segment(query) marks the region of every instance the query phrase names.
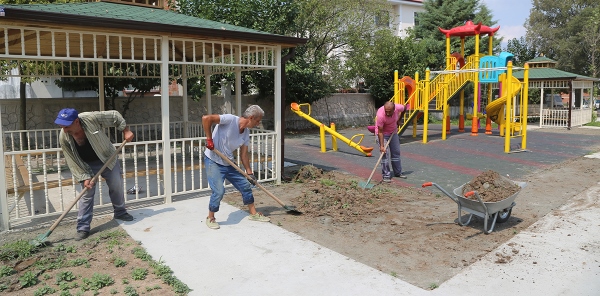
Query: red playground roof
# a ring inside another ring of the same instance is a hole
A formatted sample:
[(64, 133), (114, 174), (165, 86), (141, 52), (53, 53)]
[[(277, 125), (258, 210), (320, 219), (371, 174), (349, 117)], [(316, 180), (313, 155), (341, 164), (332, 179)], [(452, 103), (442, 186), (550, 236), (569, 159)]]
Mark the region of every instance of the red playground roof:
[(489, 26), (482, 25), (481, 22), (476, 25), (470, 20), (462, 26), (453, 28), (449, 30), (439, 28), (440, 32), (446, 35), (447, 38), (454, 36), (458, 37), (473, 36), (478, 34), (483, 35), (487, 34), (488, 35), (493, 36), (495, 32), (499, 31), (500, 25), (494, 28), (490, 28)]

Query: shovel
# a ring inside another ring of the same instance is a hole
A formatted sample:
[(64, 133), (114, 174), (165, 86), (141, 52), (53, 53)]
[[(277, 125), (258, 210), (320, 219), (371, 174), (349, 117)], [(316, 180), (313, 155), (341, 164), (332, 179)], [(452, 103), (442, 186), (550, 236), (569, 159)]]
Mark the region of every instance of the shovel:
[[(70, 211), (88, 189), (87, 187), (84, 187), (74, 200), (62, 214), (54, 223), (47, 232), (39, 235), (34, 239), (30, 241), (30, 245), (34, 246), (38, 246), (42, 245), (45, 241), (51, 234), (58, 225)], [(91, 180), (91, 182), (95, 182), (99, 177), (104, 170), (113, 159), (117, 156), (120, 151), (125, 145), (127, 142), (125, 139), (122, 143), (111, 156), (104, 164), (99, 171), (95, 174)]]
[[(375, 172), (382, 159), (382, 158), (385, 153), (381, 153), (378, 160), (371, 173), (367, 181), (367, 182), (360, 181), (358, 185), (362, 188), (365, 189), (370, 189), (374, 187), (376, 185), (372, 184), (369, 184), (369, 183)], [(390, 136), (384, 148), (386, 148), (383, 150), (387, 151), (387, 149), (392, 138), (392, 136)]]
[(265, 188), (259, 183), (254, 180), (240, 168), (235, 164), (228, 158), (219, 151), (215, 149), (211, 150), (216, 153), (218, 155), (238, 171), (245, 176), (248, 180), (253, 180), (250, 182), (257, 186), (272, 198), (278, 203), (289, 213), (295, 215), (299, 215), (303, 213), (299, 211), (293, 206), (289, 206), (284, 204), (280, 199), (275, 196)]

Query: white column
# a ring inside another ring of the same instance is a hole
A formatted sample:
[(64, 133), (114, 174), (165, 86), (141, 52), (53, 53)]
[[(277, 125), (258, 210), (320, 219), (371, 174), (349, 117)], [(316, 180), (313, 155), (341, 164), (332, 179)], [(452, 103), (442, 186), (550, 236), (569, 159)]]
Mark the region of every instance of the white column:
[(104, 64), (101, 60), (98, 64), (99, 85), (99, 110), (104, 112), (105, 108), (105, 98), (104, 77)]
[(544, 83), (542, 80), (541, 85), (541, 95), (539, 113), (539, 125), (540, 129), (542, 127), (543, 119), (543, 115), (544, 97)]
[(212, 109), (211, 87), (210, 76), (210, 67), (208, 66), (204, 66), (206, 94), (207, 108), (207, 114), (213, 114)]
[[(242, 115), (246, 108), (242, 109), (242, 104), (241, 100), (242, 96), (241, 82), (242, 78), (241, 73), (241, 69), (238, 65), (235, 68), (235, 91), (236, 95), (235, 95), (237, 114), (238, 116), (242, 116)], [(239, 50), (234, 53), (236, 64), (241, 64), (241, 56)]]
[[(8, 201), (8, 196), (6, 190), (2, 189), (0, 192), (0, 232), (2, 231), (9, 230), (9, 224)], [(0, 135), (2, 135), (0, 138), (0, 167), (5, 167), (4, 144), (4, 129), (0, 127)], [(6, 174), (2, 173), (0, 176), (0, 184), (6, 184)], [(0, 123), (2, 117), (0, 111)]]
[(172, 203), (171, 166), (170, 134), (169, 131), (170, 127), (169, 112), (170, 114), (169, 105), (169, 47), (168, 36), (162, 36), (161, 47), (161, 122), (162, 126), (163, 164), (163, 183), (165, 203)]
[(274, 121), (275, 131), (277, 136), (275, 146), (276, 155), (275, 157), (276, 161), (272, 163), (272, 168), (275, 169), (276, 174), (277, 178), (276, 180), (276, 184), (281, 184), (281, 176), (282, 172), (281, 169), (283, 161), (281, 148), (282, 146), (282, 133), (280, 121), (282, 120), (281, 107), (284, 102), (281, 102), (282, 97), (281, 93), (282, 81), (281, 73), (282, 75), (281, 50), (281, 46), (277, 46), (275, 53), (275, 64), (276, 66), (274, 78)]
[(189, 113), (188, 103), (187, 82), (187, 65), (183, 63), (182, 68), (182, 85), (183, 91), (182, 95), (183, 111), (183, 120), (184, 122), (183, 126), (184, 128), (183, 135), (186, 138), (190, 137), (189, 136), (189, 117), (188, 113)]

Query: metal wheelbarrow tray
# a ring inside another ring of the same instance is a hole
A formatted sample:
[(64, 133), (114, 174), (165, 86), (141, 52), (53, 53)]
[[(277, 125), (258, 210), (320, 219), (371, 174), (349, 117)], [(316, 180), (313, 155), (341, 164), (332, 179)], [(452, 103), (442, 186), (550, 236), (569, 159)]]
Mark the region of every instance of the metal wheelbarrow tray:
[[(469, 199), (461, 194), (466, 183), (453, 190), (453, 194), (451, 194), (437, 184), (432, 182), (423, 183), (422, 187), (434, 186), (444, 193), (458, 205), (458, 222), (461, 226), (465, 226), (469, 224), (473, 215), (475, 215), (484, 219), (484, 233), (488, 234), (492, 232), (496, 222), (503, 223), (509, 219), (513, 208), (516, 204), (514, 201), (517, 196), (520, 192), (527, 184), (526, 182), (511, 181), (520, 187), (519, 191), (497, 202), (483, 202), (477, 191), (468, 192), (466, 195), (475, 195), (477, 200)], [(464, 210), (470, 214), (466, 222), (462, 222), (462, 211)], [(490, 218), (492, 219), (490, 227), (488, 229), (488, 222)]]

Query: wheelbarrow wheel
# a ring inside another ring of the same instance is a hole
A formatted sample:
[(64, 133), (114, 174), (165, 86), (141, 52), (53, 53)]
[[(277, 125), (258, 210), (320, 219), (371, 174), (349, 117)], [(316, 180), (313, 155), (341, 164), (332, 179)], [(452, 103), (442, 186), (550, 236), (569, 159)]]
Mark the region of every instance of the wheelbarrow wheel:
[(496, 222), (499, 223), (505, 223), (510, 217), (512, 211), (512, 207), (503, 210), (497, 213), (498, 215)]

